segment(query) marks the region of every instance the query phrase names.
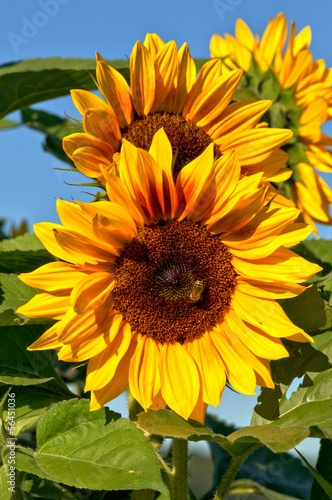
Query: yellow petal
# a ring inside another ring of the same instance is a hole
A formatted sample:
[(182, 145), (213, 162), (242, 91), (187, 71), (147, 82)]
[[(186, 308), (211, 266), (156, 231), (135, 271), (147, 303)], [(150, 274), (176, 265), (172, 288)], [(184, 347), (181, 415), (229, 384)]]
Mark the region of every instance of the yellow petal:
[(29, 302), (24, 305), (19, 307), (16, 312), (27, 316), (33, 318), (45, 318), (58, 319), (62, 317), (70, 306), (69, 295), (67, 290), (59, 292), (54, 292), (53, 294), (47, 293), (39, 293), (32, 298)]
[(192, 340), (192, 341), (186, 343), (185, 346), (197, 365), (201, 376), (202, 390), (202, 396), (205, 403), (210, 404), (216, 407), (220, 403), (221, 395), (226, 383), (225, 367), (213, 344), (207, 335), (203, 334), (201, 338)]
[(49, 292), (65, 289), (71, 289), (77, 282), (86, 277), (87, 273), (80, 269), (64, 262), (50, 262), (29, 273), (23, 273), (19, 275), (19, 278), (26, 284), (32, 287), (38, 288), (44, 291)]
[[(168, 406), (185, 419), (189, 417), (197, 403), (200, 390), (200, 381), (196, 364), (191, 356), (180, 343), (176, 342), (172, 344), (165, 343), (162, 347), (160, 354), (161, 393)], [(181, 379), (181, 384), (178, 383)]]
[(27, 348), (29, 350), (42, 350), (55, 349), (59, 349), (64, 345), (58, 340), (57, 333), (57, 325), (55, 324), (46, 331), (43, 335)]
[(285, 248), (280, 248), (264, 259), (247, 260), (234, 256), (232, 262), (237, 272), (242, 276), (253, 279), (270, 281), (273, 280), (287, 282), (291, 285), (291, 282), (302, 282), (307, 280), (323, 268), (306, 260), (290, 250)]
[(86, 379), (85, 392), (91, 390), (98, 390), (110, 383), (114, 376), (121, 361), (127, 352), (132, 340), (132, 336), (131, 329), (128, 323), (124, 323), (118, 330), (111, 343), (104, 351), (93, 357), (89, 361)]
[(83, 115), (85, 111), (91, 108), (98, 108), (107, 111), (108, 107), (106, 103), (99, 97), (91, 92), (84, 90), (78, 89), (74, 89), (70, 91), (74, 104), (81, 114)]
[(83, 121), (84, 130), (89, 134), (94, 136), (109, 144), (115, 152), (118, 150), (120, 146), (121, 134), (118, 120), (114, 114), (108, 110), (94, 108), (90, 108), (84, 112)]
[(286, 315), (279, 304), (273, 300), (252, 297), (244, 293), (238, 289), (236, 289), (232, 299), (232, 305), (236, 314), (244, 321), (263, 330), (270, 336), (278, 338), (291, 338), (299, 334), (304, 340), (302, 341), (312, 340), (310, 336), (306, 334), (303, 330), (292, 323)]
[(153, 403), (160, 390), (160, 381), (159, 362), (160, 348), (155, 340), (145, 335), (139, 338), (135, 352), (131, 358), (129, 374), (129, 387), (132, 395), (140, 404), (145, 409), (149, 408)]
[(214, 329), (209, 335), (219, 354), (225, 366), (228, 380), (235, 390), (237, 390), (245, 394), (255, 394), (256, 378), (253, 369), (248, 362), (246, 358), (239, 355), (233, 347), (225, 332), (226, 325), (223, 324)]
[(111, 309), (112, 305), (110, 294), (115, 285), (115, 281), (111, 273), (103, 272), (94, 272), (81, 280), (73, 287), (70, 298), (72, 307), (77, 314), (82, 315), (87, 309), (91, 308), (95, 309), (105, 302), (108, 298), (107, 306)]
[(174, 103), (170, 110), (172, 112), (179, 115), (182, 111), (188, 95), (195, 81), (196, 75), (196, 67), (195, 63), (190, 54), (189, 49), (186, 43), (180, 48), (178, 55), (178, 70), (177, 83), (175, 91)]

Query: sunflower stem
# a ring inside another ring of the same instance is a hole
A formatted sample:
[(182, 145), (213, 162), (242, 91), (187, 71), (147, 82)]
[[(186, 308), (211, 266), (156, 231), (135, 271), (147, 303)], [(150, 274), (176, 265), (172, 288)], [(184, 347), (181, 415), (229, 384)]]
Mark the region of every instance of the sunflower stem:
[(217, 490), (213, 500), (224, 500), (239, 469), (242, 464), (247, 457), (254, 451), (262, 445), (258, 444), (248, 449), (246, 452), (240, 455), (233, 455), (231, 463), (222, 480)]
[(171, 500), (187, 500), (188, 490), (188, 444), (186, 440), (182, 439), (173, 439), (173, 469), (171, 485), (170, 491), (171, 495)]

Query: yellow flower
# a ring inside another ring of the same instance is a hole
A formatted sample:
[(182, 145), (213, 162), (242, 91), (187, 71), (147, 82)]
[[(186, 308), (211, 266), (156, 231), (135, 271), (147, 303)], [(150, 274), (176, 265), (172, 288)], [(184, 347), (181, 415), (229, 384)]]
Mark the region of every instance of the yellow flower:
[(97, 409), (119, 395), (129, 386), (131, 393), (144, 409), (169, 407), (186, 419), (190, 417), (203, 422), (207, 404), (218, 406), (227, 379), (238, 392), (254, 395), (256, 383), (273, 389), (268, 360), (288, 356), (280, 337), (303, 342), (313, 339), (291, 322), (275, 299), (295, 297), (306, 288), (298, 284), (321, 269), (287, 249), (309, 235), (312, 228), (296, 221), (300, 210), (266, 203), (267, 188), (261, 185), (262, 173), (242, 177), (236, 152), (227, 152), (215, 162), (212, 144), (197, 158), (181, 169), (175, 183), (172, 174), (172, 149), (164, 130), (160, 129), (154, 136), (149, 153), (124, 140), (117, 176), (103, 171), (110, 200), (89, 203), (58, 201), (58, 214), (63, 225), (45, 223), (35, 224), (35, 233), (49, 251), (61, 260), (44, 265), (31, 273), (19, 275), (22, 281), (41, 290), (32, 300), (18, 309), (19, 313), (32, 317), (46, 317), (58, 320), (29, 349), (59, 349), (58, 359), (73, 362), (88, 361), (85, 391), (91, 391), (91, 410)]
[(227, 34), (223, 38), (216, 34), (211, 38), (210, 49), (212, 57), (221, 57), (230, 74), (241, 67), (244, 71), (240, 94), (241, 98), (249, 91), (252, 98), (272, 99), (274, 103), (264, 117), (271, 126), (289, 127), (294, 133), (293, 138), (282, 148), (290, 154), (288, 164), (294, 172), (291, 179), (278, 188), (303, 211), (304, 220), (314, 225), (314, 221), (326, 224), (332, 224), (332, 220), (329, 214), (329, 205), (332, 201), (332, 191), (314, 169), (326, 172), (332, 172), (332, 151), (327, 147), (332, 145), (332, 139), (321, 131), (321, 125), (332, 117), (332, 69), (326, 69), (324, 59), (314, 61), (309, 48), (311, 38), (309, 25), (295, 36), (295, 23), (291, 23), (288, 44), (284, 49), (287, 35), (287, 24), (284, 14), (279, 13), (268, 25), (262, 37), (254, 36), (244, 21), (237, 19), (235, 38)]
[(243, 173), (264, 172), (264, 178), (281, 182), (292, 174), (285, 166), (288, 156), (278, 148), (292, 136), (292, 131), (256, 126), (260, 119), (271, 105), (271, 100), (247, 101), (229, 104), (235, 93), (242, 76), (242, 70), (223, 75), (221, 60), (207, 61), (196, 76), (196, 67), (186, 43), (178, 50), (175, 42), (171, 41), (166, 44), (155, 34), (148, 34), (143, 44), (139, 40), (135, 45), (130, 58), (130, 88), (123, 75), (108, 65), (98, 53), (96, 75), (99, 89), (105, 100), (92, 93), (82, 90), (72, 90), (71, 94), (75, 105), (83, 116), (83, 133), (72, 134), (63, 140), (64, 150), (83, 174), (104, 183), (103, 168), (112, 173), (114, 153), (120, 152), (122, 140), (126, 139), (136, 146), (148, 151), (154, 134), (163, 127), (171, 143), (175, 160), (174, 171), (175, 177), (181, 168), (201, 154), (211, 142), (215, 144), (215, 157), (236, 149)]

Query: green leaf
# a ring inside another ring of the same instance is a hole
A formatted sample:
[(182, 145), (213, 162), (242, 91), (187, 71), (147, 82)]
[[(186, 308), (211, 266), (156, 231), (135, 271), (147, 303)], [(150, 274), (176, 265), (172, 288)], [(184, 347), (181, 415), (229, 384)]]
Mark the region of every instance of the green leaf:
[[(314, 337), (315, 342), (314, 346), (307, 343), (303, 344), (290, 343), (288, 349), (291, 357), (271, 362), (271, 370), (273, 379), (276, 385), (275, 389), (262, 388), (261, 393), (258, 399), (259, 404), (255, 407), (251, 425), (263, 424), (270, 421), (284, 429), (305, 430), (308, 436), (315, 437), (328, 437), (332, 435), (332, 414), (331, 410), (332, 400), (332, 387), (331, 383), (332, 369), (332, 331)], [(288, 397), (287, 392), (292, 382), (296, 377), (304, 379), (297, 390)]]
[[(23, 431), (27, 430), (34, 426), (39, 419), (45, 414), (46, 409), (64, 399), (64, 395), (61, 393), (52, 392), (47, 389), (46, 390), (41, 386), (31, 386), (27, 387), (15, 387), (10, 392), (15, 394), (15, 426), (13, 435), (16, 437)], [(3, 413), (3, 419), (6, 424), (8, 424), (8, 410), (6, 409)], [(53, 379), (45, 379), (49, 381)]]
[(7, 476), (8, 472), (7, 468), (3, 464), (0, 468), (0, 496), (1, 500), (10, 500), (12, 496), (12, 491), (8, 489), (12, 486), (6, 481), (10, 481), (9, 476)]
[(280, 84), (278, 79), (272, 70), (268, 70), (264, 75), (264, 79), (260, 85), (260, 94), (262, 99), (268, 99), (276, 102), (278, 98), (281, 88)]
[(257, 445), (264, 444), (273, 451), (277, 453), (287, 451), (305, 438), (308, 434), (305, 429), (281, 429), (277, 426), (272, 424), (250, 427), (244, 427), (232, 433), (226, 437), (220, 434), (215, 434), (207, 427), (194, 421), (186, 421), (176, 414), (167, 410), (159, 410), (155, 411), (149, 410), (138, 415), (138, 420), (141, 427), (151, 433), (160, 435), (166, 438), (180, 438), (195, 442), (202, 441), (212, 442), (216, 443), (229, 453), (236, 456), (246, 453), (250, 449), (255, 450)]
[(0, 273), (23, 273), (30, 272), (40, 266), (49, 262), (54, 261), (54, 257), (46, 250), (35, 235), (26, 233), (24, 235), (11, 239), (4, 240), (0, 242)]
[(329, 497), (331, 500), (332, 498), (332, 485), (321, 476), (310, 464), (300, 452), (296, 449), (295, 450), (299, 455), (305, 463), (314, 477), (321, 487)]
[(166, 493), (166, 489), (162, 481), (156, 455), (148, 439), (140, 429), (131, 421), (119, 418), (119, 415), (104, 408), (89, 413), (89, 402), (85, 400), (71, 400), (60, 403), (45, 414), (40, 420), (37, 427), (37, 452), (19, 447), (16, 451), (16, 469), (30, 472), (44, 478), (80, 488), (87, 488), (95, 490), (151, 489)]
[[(6, 64), (0, 67), (0, 91), (2, 98), (0, 104), (0, 118), (16, 110), (25, 108), (39, 102), (68, 94), (71, 89), (81, 89), (90, 90), (95, 89), (95, 84), (89, 73), (95, 76), (96, 63), (94, 59), (64, 59), (57, 57), (44, 59), (32, 59), (24, 61)], [(129, 63), (126, 61), (108, 61), (115, 68), (128, 80), (129, 76)]]
[(315, 286), (312, 286), (303, 292), (301, 295), (281, 302), (282, 307), (291, 321), (304, 330), (309, 333), (313, 333), (332, 329), (332, 307), (320, 297)]
[(19, 324), (24, 321), (22, 316), (15, 314), (16, 309), (28, 301), (37, 293), (37, 289), (25, 285), (15, 274), (0, 274), (0, 326)]
[(28, 386), (40, 384), (44, 384), (44, 389), (55, 393), (64, 399), (73, 395), (55, 371), (53, 365), (51, 356), (49, 351), (28, 351), (27, 347), (37, 339), (46, 330), (45, 326), (39, 325), (25, 325), (23, 326), (0, 327), (1, 348), (0, 357), (0, 382), (4, 384), (24, 386)]
[[(331, 459), (332, 453), (332, 440), (322, 439), (321, 442), (316, 468), (317, 472), (327, 480), (328, 480), (331, 485), (332, 482), (332, 463)], [(311, 491), (310, 500), (328, 500), (328, 495), (324, 491), (317, 480), (314, 480), (313, 485)]]

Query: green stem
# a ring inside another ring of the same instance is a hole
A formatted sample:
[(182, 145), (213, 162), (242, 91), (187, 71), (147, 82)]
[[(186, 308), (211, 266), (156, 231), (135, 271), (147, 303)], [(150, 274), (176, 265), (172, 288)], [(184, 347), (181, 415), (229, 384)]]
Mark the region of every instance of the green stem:
[(224, 500), (237, 473), (240, 467), (249, 454), (250, 454), (262, 445), (254, 445), (244, 453), (240, 455), (233, 455), (231, 463), (222, 480), (214, 497), (214, 500)]
[(188, 444), (186, 440), (180, 439), (173, 439), (173, 473), (170, 491), (171, 495), (171, 500), (187, 500), (188, 490)]

